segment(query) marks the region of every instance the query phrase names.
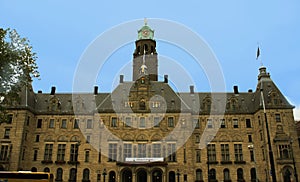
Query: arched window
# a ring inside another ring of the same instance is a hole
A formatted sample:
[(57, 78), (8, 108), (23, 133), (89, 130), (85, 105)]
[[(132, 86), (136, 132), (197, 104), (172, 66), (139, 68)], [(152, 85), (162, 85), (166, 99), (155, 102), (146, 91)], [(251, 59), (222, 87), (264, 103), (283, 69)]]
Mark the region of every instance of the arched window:
[(202, 170), (201, 169), (197, 169), (196, 172), (196, 181), (204, 180), (203, 179)]
[(255, 168), (251, 168), (250, 173), (251, 177), (251, 181), (255, 182), (256, 180), (256, 169)]
[(85, 168), (83, 171), (83, 177), (82, 182), (90, 182), (89, 177), (90, 173), (89, 169)]
[[(290, 167), (286, 167), (288, 166), (284, 167), (282, 171), (283, 177), (283, 182), (291, 182), (293, 178), (294, 174), (293, 176), (293, 169)], [(295, 179), (294, 180), (295, 182)]]
[(77, 169), (73, 168), (71, 170), (70, 168), (69, 178), (69, 182), (76, 182), (76, 170)]
[(50, 172), (50, 170), (47, 166), (45, 169), (44, 167), (44, 172)]
[(242, 168), (238, 168), (240, 169), (237, 169), (237, 180), (240, 182), (240, 181), (244, 181), (243, 173), (243, 169)]
[(61, 182), (64, 180), (62, 179), (63, 173), (63, 169), (62, 168), (58, 168), (56, 172), (56, 177), (55, 181), (57, 182)]
[(145, 100), (143, 99), (141, 99), (139, 104), (140, 110), (145, 110), (146, 108)]
[(31, 170), (31, 172), (37, 172), (37, 168), (36, 167), (32, 167)]
[(227, 168), (223, 170), (224, 180), (226, 182), (226, 181), (230, 181), (230, 175), (229, 168), (228, 170)]
[(167, 182), (176, 182), (175, 177), (175, 172), (174, 171), (170, 171), (169, 174), (169, 181)]
[(211, 181), (212, 180), (216, 180), (216, 170), (215, 169), (211, 169), (209, 174), (210, 176)]
[(109, 178), (108, 182), (115, 182), (116, 178), (116, 173), (114, 171), (110, 171), (112, 172), (109, 172)]

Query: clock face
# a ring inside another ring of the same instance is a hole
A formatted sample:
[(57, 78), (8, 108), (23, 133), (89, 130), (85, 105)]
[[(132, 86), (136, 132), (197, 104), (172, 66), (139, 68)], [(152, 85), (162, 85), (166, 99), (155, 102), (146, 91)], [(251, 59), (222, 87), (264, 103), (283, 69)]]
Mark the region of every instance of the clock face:
[(144, 37), (148, 37), (149, 35), (149, 31), (148, 30), (144, 30), (142, 33), (142, 34)]

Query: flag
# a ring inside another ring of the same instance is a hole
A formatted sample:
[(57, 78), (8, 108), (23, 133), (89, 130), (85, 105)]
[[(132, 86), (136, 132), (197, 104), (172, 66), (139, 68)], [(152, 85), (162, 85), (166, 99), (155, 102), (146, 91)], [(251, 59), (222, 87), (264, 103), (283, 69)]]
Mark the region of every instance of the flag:
[(260, 55), (260, 48), (258, 46), (256, 59), (257, 60)]

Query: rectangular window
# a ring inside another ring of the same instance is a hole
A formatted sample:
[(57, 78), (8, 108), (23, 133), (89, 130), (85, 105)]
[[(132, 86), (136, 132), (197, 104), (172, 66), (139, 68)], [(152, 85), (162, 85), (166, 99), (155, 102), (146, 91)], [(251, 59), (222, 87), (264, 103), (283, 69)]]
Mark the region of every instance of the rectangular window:
[(10, 130), (11, 129), (7, 128), (6, 127), (4, 135), (4, 139), (9, 139), (10, 137)]
[(170, 162), (176, 162), (176, 144), (174, 143), (168, 143), (167, 145), (168, 157), (169, 155), (168, 160)]
[(187, 182), (187, 174), (184, 174), (184, 182)]
[(101, 163), (101, 149), (99, 147), (98, 158), (98, 163)]
[(65, 154), (66, 144), (58, 144), (57, 159), (57, 161), (65, 161)]
[(101, 180), (101, 174), (97, 174), (97, 182), (100, 182)]
[(78, 129), (79, 127), (79, 119), (75, 119), (74, 122), (74, 129)]
[(159, 127), (160, 125), (160, 117), (154, 117), (154, 127)]
[(36, 135), (35, 142), (39, 142), (40, 140), (40, 135)]
[(276, 122), (281, 122), (281, 118), (280, 114), (275, 114), (275, 118)]
[(44, 160), (49, 161), (53, 160), (52, 159), (52, 156), (53, 144), (47, 144), (45, 145)]
[(252, 139), (252, 135), (248, 135), (248, 142), (252, 142), (253, 140)]
[(111, 120), (111, 127), (117, 127), (117, 118), (116, 117), (112, 117)]
[(145, 118), (143, 117), (140, 118), (139, 128), (145, 128), (146, 127)]
[(109, 152), (108, 150), (109, 154), (109, 161), (112, 162), (116, 161), (117, 157), (117, 144), (111, 144), (113, 143), (109, 144)]
[(196, 150), (196, 162), (199, 163), (201, 162), (201, 150)]
[(39, 150), (34, 150), (33, 161), (37, 161), (38, 151)]
[(30, 116), (28, 116), (26, 121), (26, 125), (29, 126), (30, 122)]
[(153, 157), (161, 157), (161, 144), (154, 144), (152, 145), (153, 149)]
[(251, 162), (252, 162), (256, 161), (254, 159), (254, 151), (252, 150), (250, 150), (250, 158)]
[(221, 123), (220, 127), (222, 128), (226, 128), (225, 119), (220, 119), (220, 125)]
[(239, 128), (238, 124), (238, 120), (237, 119), (233, 119), (233, 127), (235, 128)]
[(49, 122), (49, 128), (54, 128), (54, 123), (55, 125), (54, 120), (55, 119), (50, 119)]
[(216, 153), (215, 144), (208, 144), (207, 148), (208, 152), (207, 150), (208, 154), (208, 161), (212, 162), (216, 161)]
[(85, 162), (89, 162), (90, 151), (85, 151)]
[(235, 161), (243, 161), (242, 145), (243, 144), (234, 144), (234, 148), (235, 152), (234, 151), (235, 155)]
[(197, 129), (201, 128), (200, 127), (200, 123), (199, 119), (193, 119), (194, 128)]
[(88, 129), (92, 129), (93, 127), (93, 120), (91, 119), (87, 119), (87, 124), (86, 128)]
[(221, 144), (221, 153), (222, 161), (230, 161), (229, 145), (230, 144)]
[(42, 128), (42, 119), (38, 119), (37, 122), (37, 128)]
[(124, 156), (124, 160), (126, 160), (126, 158), (131, 158), (132, 156), (132, 144), (125, 143), (124, 146), (124, 151), (123, 152)]
[(7, 124), (12, 124), (13, 116), (12, 114), (8, 114), (7, 119)]
[(279, 145), (278, 148), (279, 146), (279, 150), (280, 158), (283, 159), (290, 159), (291, 157), (290, 145)]
[(252, 127), (251, 124), (251, 120), (250, 119), (246, 119), (246, 128), (251, 128)]
[(200, 143), (200, 137), (197, 133), (195, 136), (195, 143)]
[(90, 135), (87, 135), (86, 138), (86, 143), (90, 143), (91, 142), (91, 138)]
[(132, 125), (131, 117), (126, 117), (125, 120), (125, 127), (131, 127)]
[(78, 144), (71, 144), (70, 153), (70, 161), (73, 162), (77, 162), (78, 152)]
[(61, 128), (65, 128), (63, 129), (67, 128), (67, 119), (62, 119), (61, 122)]
[(138, 145), (138, 156), (137, 154), (138, 158), (145, 158), (146, 156), (146, 143), (141, 143), (139, 144)]
[(9, 147), (8, 145), (2, 145), (1, 148), (0, 157), (0, 161), (8, 161)]
[(168, 117), (168, 127), (174, 127), (174, 118), (172, 117)]
[(207, 119), (207, 127), (209, 128), (213, 128), (213, 126), (212, 119)]

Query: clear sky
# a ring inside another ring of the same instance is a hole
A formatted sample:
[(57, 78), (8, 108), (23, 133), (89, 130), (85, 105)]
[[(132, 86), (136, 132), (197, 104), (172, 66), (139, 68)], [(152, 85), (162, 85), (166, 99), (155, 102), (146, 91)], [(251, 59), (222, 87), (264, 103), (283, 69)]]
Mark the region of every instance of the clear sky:
[[(245, 92), (250, 88), (255, 90), (260, 62), (255, 59), (258, 41), (261, 49), (261, 58), (273, 80), (282, 92), (297, 109), (296, 118), (300, 121), (300, 78), (299, 74), (300, 68), (300, 45), (300, 0), (279, 0), (265, 1), (253, 0), (249, 1), (233, 0), (219, 1), (215, 0), (205, 1), (198, 0), (182, 1), (157, 0), (147, 1), (128, 0), (130, 1), (112, 0), (107, 1), (93, 0), (84, 1), (74, 0), (45, 0), (41, 1), (25, 0), (0, 0), (0, 27), (16, 29), (20, 35), (29, 39), (38, 57), (37, 63), (41, 74), (41, 80), (34, 80), (33, 85), (35, 91), (40, 90), (44, 92), (49, 92), (51, 86), (57, 86), (57, 92), (72, 92), (72, 84), (75, 71), (81, 56), (90, 44), (101, 34), (122, 23), (147, 17), (151, 27), (151, 18), (170, 20), (185, 25), (204, 39), (214, 52), (219, 61), (224, 75), (227, 91), (232, 91), (233, 85), (238, 85), (241, 92)], [(168, 56), (184, 65), (190, 59), (173, 47), (169, 47), (163, 42), (158, 42), (157, 50), (160, 55)], [(109, 59), (116, 64), (125, 64), (132, 59), (132, 55), (134, 48), (133, 42), (116, 51)], [(116, 76), (108, 72), (103, 76), (99, 76), (98, 84), (101, 92), (109, 92), (112, 88), (110, 84)], [(200, 83), (197, 87), (197, 91), (210, 91), (204, 84), (203, 88)], [(130, 80), (131, 75), (125, 75), (125, 80)], [(185, 70), (193, 70), (186, 65)], [(186, 85), (186, 89), (181, 91), (187, 91), (190, 85)], [(93, 88), (87, 88), (92, 92)], [(200, 74), (201, 78), (204, 74)]]

